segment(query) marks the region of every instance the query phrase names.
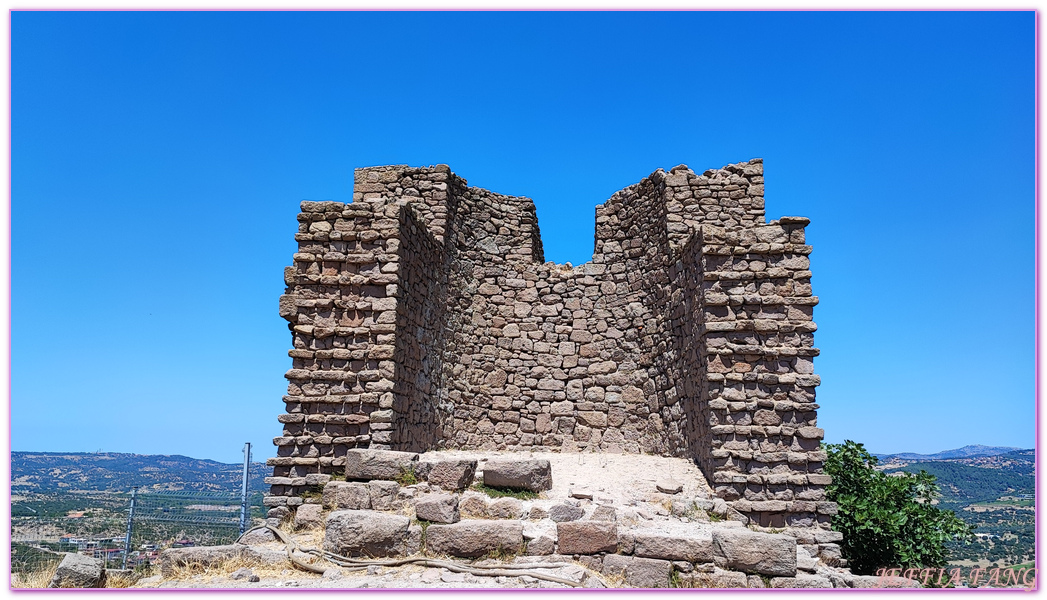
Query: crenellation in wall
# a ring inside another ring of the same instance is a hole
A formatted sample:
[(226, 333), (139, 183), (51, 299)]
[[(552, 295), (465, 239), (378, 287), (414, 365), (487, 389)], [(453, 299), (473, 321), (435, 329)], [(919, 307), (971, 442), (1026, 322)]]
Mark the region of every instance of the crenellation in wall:
[(545, 262), (534, 204), (529, 200), (470, 187), (445, 165), (419, 168), (397, 166), (356, 169), (352, 204), (303, 202), (294, 265), (285, 272), (288, 289), (279, 306), (294, 336), (283, 436), (276, 438), (272, 497), (293, 497), (308, 488), (307, 474), (337, 472), (348, 448), (524, 450), (649, 453), (690, 457), (700, 465), (718, 495), (764, 526), (825, 526), (835, 507), (826, 502), (814, 391), (819, 381), (813, 370), (814, 298), (803, 218), (787, 217), (764, 223), (763, 161), (757, 159), (698, 174), (683, 166), (657, 171), (597, 206), (593, 261), (574, 267)]

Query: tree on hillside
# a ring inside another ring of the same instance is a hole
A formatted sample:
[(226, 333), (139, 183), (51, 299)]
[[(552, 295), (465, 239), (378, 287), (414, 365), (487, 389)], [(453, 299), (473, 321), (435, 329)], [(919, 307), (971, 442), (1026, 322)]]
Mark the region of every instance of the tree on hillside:
[(828, 499), (837, 503), (839, 512), (832, 520), (833, 529), (845, 535), (841, 547), (854, 573), (873, 574), (880, 568), (933, 568), (945, 566), (949, 555), (945, 545), (950, 540), (969, 540), (972, 530), (951, 511), (934, 507), (931, 502), (941, 496), (935, 477), (925, 471), (890, 475), (874, 470), (877, 460), (861, 444), (848, 440), (843, 444), (827, 444), (828, 459), (825, 464), (825, 472), (833, 477), (833, 481), (826, 489)]

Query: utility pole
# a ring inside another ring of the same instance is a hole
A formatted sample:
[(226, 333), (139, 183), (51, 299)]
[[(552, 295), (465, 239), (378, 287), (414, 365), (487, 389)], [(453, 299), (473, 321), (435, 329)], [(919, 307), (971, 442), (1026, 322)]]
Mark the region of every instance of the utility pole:
[(131, 548), (131, 540), (136, 499), (138, 487), (133, 487), (132, 494), (125, 538), (125, 550), (123, 560), (122, 569), (126, 569)]
[(239, 530), (241, 536), (247, 529), (249, 510), (248, 512), (248, 492), (249, 470), (251, 451), (251, 444), (247, 441), (243, 450), (245, 457), (242, 480), (241, 511)]

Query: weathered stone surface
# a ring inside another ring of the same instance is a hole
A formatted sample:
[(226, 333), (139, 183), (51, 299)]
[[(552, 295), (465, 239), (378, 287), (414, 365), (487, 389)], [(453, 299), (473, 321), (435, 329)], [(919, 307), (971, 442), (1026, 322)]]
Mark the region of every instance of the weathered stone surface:
[(103, 560), (79, 554), (69, 553), (64, 556), (49, 584), (48, 588), (97, 588), (104, 587), (106, 577)]
[(367, 510), (371, 508), (371, 496), (367, 484), (359, 482), (351, 482), (331, 481), (324, 486), (321, 500), (324, 507), (335, 509)]
[(799, 574), (794, 577), (772, 577), (770, 583), (772, 588), (833, 588), (832, 583), (828, 578), (815, 575), (803, 574)]
[(617, 521), (617, 510), (612, 506), (603, 505), (595, 507), (590, 518), (595, 521)]
[(747, 588), (762, 589), (768, 587), (767, 582), (764, 581), (763, 578), (757, 575), (747, 575)]
[(523, 526), (519, 522), (501, 521), (464, 520), (450, 525), (431, 525), (426, 529), (425, 546), (432, 553), (468, 558), (480, 557), (492, 552), (518, 553), (523, 546)]
[(803, 546), (797, 544), (797, 569), (813, 573), (817, 570), (819, 563), (818, 559), (813, 557)]
[(424, 530), (422, 526), (418, 524), (411, 524), (408, 529), (405, 552), (407, 555), (411, 556), (419, 554), (422, 550)]
[(669, 561), (610, 554), (603, 558), (603, 574), (624, 577), (626, 586), (640, 588), (663, 588), (669, 586), (672, 567)]
[(549, 461), (544, 459), (522, 459), (518, 460), (491, 460), (486, 463), (483, 470), (484, 484), (491, 487), (517, 489), (536, 491), (544, 491), (552, 488), (552, 480), (551, 467)]
[(238, 543), (249, 545), (254, 545), (263, 544), (276, 541), (275, 535), (268, 529), (263, 528), (245, 532), (244, 535), (239, 538)]
[[(748, 577), (744, 573), (716, 568), (710, 571), (698, 571), (680, 576), (681, 587), (696, 588), (719, 588), (726, 589), (760, 587), (764, 587), (759, 576)], [(752, 577), (760, 582), (760, 586), (754, 585)]]
[(489, 502), (487, 508), (487, 513), (491, 519), (520, 519), (523, 515), (523, 505), (519, 499), (508, 497), (504, 497), (495, 499)]
[(396, 480), (409, 472), (413, 472), (418, 460), (418, 454), (414, 453), (367, 449), (351, 449), (346, 452), (345, 477), (350, 480)]
[(294, 522), (295, 529), (313, 529), (322, 526), (321, 514), (322, 508), (319, 504), (304, 504), (296, 508)]
[(922, 587), (919, 581), (896, 576), (888, 576), (882, 577), (874, 575), (845, 575), (844, 580), (851, 588), (868, 589), (905, 588), (918, 588)]
[(279, 506), (268, 509), (267, 513), (267, 519), (274, 519), (280, 522), (284, 521), (292, 517), (292, 511), (286, 506)]
[(602, 552), (617, 552), (618, 545), (617, 525), (613, 522), (601, 521), (573, 521), (569, 522), (558, 522), (557, 527), (558, 549), (560, 554), (594, 554)]
[(546, 536), (542, 536), (527, 541), (524, 554), (530, 556), (541, 556), (554, 554), (555, 548), (555, 541), (552, 537)]
[(653, 533), (649, 534), (634, 532), (634, 551), (635, 556), (672, 560), (683, 560), (693, 563), (710, 562), (714, 561), (712, 537), (684, 537)]
[(473, 492), (466, 492), (461, 497), (459, 501), (459, 510), (462, 517), (468, 519), (486, 519), (491, 517), (488, 511), (488, 500), (485, 495)]
[(367, 487), (372, 510), (391, 511), (396, 511), (403, 507), (403, 503), (399, 496), (400, 486), (397, 482), (376, 480), (368, 483)]
[(682, 492), (683, 488), (683, 484), (674, 480), (668, 479), (663, 479), (656, 482), (655, 487), (660, 492), (670, 494), (676, 494)]
[(407, 548), (406, 540), (410, 521), (409, 517), (369, 511), (343, 510), (330, 513), (326, 521), (324, 544), (324, 550), (351, 557), (360, 556), (383, 557), (404, 555)]
[(714, 561), (719, 567), (771, 576), (793, 577), (796, 573), (797, 563), (796, 540), (786, 535), (761, 533), (738, 528), (730, 529), (714, 529), (712, 535)]
[(427, 494), (418, 499), (415, 506), (416, 512), (417, 519), (438, 523), (454, 523), (460, 520), (457, 497), (449, 494)]
[(478, 461), (472, 460), (444, 460), (432, 463), (428, 471), (427, 479), (430, 484), (446, 490), (462, 490), (468, 487), (474, 479)]
[(567, 503), (559, 503), (552, 506), (548, 509), (548, 517), (555, 522), (562, 522), (575, 521), (581, 519), (584, 515), (584, 509)]
[(527, 517), (528, 519), (533, 520), (538, 520), (548, 518), (548, 511), (538, 506), (532, 506)]

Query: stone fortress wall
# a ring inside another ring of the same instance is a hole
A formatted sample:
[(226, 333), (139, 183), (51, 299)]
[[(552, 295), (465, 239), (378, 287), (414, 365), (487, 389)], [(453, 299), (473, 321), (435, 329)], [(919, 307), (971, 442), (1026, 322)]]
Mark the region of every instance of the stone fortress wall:
[(424, 168), (393, 166), (357, 169), (352, 203), (303, 202), (294, 265), (285, 270), (287, 293), (280, 298), (280, 314), (290, 322), (294, 342), (282, 436), (274, 439), (278, 448), (269, 504), (275, 506), (315, 485), (315, 474), (333, 474), (343, 469), (349, 448), (408, 450), (455, 449), (651, 453), (694, 458), (719, 496), (761, 526), (827, 526), (836, 506), (824, 499), (822, 432), (816, 425), (813, 306), (804, 217), (787, 217), (765, 223), (762, 160), (756, 159), (697, 174), (681, 164), (667, 173), (660, 169), (597, 207), (593, 261), (574, 267), (545, 262), (533, 201), (470, 187), (444, 165)]

